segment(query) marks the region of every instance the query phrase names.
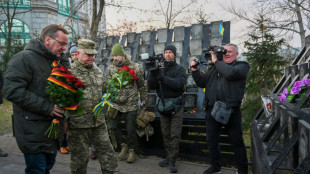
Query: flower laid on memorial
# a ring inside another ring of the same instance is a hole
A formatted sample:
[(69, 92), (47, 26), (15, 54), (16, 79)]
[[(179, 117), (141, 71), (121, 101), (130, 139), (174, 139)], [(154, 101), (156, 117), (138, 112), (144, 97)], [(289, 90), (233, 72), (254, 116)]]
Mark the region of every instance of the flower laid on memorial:
[(97, 104), (93, 110), (95, 117), (96, 117), (100, 116), (103, 108), (105, 104), (107, 104), (111, 106), (113, 106), (113, 103), (107, 99), (116, 100), (118, 100), (118, 95), (120, 91), (124, 86), (128, 85), (132, 85), (137, 79), (136, 73), (134, 69), (131, 69), (127, 66), (123, 66), (119, 71), (115, 73), (111, 79), (109, 79), (107, 86), (107, 90), (105, 94), (103, 95), (102, 100), (103, 101), (98, 104)]
[(265, 111), (268, 116), (272, 114), (272, 105), (271, 101), (272, 101), (269, 96), (265, 96), (261, 95), (262, 103), (263, 101), (263, 106)]
[[(53, 67), (51, 74), (48, 78), (48, 84), (45, 90), (48, 95), (49, 93), (49, 98), (51, 102), (57, 105), (57, 106), (66, 110), (74, 110), (78, 112), (83, 112), (83, 106), (79, 106), (79, 102), (84, 98), (84, 93), (83, 89), (85, 89), (84, 85), (79, 79), (72, 75), (70, 71), (68, 71), (66, 67), (57, 65), (57, 62), (53, 62), (54, 69)], [(53, 139), (57, 139), (58, 135), (59, 120), (60, 119), (54, 118), (51, 125), (45, 133), (48, 137)]]
[(280, 99), (282, 102), (291, 101), (296, 98), (304, 98), (308, 96), (310, 92), (310, 78), (305, 79), (300, 81), (296, 81), (293, 85), (292, 88), (284, 88), (284, 89), (281, 95), (280, 94)]

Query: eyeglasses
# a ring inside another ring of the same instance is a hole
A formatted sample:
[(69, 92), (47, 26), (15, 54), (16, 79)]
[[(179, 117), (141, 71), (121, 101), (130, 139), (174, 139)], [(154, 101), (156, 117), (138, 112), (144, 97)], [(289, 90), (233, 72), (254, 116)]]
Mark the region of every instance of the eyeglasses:
[(62, 46), (66, 46), (68, 44), (65, 42), (60, 41), (55, 38), (50, 36), (51, 38), (55, 40)]

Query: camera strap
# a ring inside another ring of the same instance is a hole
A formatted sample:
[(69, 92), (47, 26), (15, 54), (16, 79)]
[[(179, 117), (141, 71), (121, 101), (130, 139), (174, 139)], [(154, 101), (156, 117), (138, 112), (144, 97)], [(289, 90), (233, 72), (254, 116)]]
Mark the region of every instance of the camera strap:
[(165, 106), (164, 97), (162, 85), (161, 81), (157, 82), (159, 83), (160, 93), (161, 94), (160, 99), (163, 104), (164, 108)]
[[(159, 83), (160, 93), (161, 94), (160, 98), (162, 102), (164, 107), (165, 107), (164, 96), (164, 91), (162, 85), (162, 81), (157, 82)], [(165, 75), (165, 73), (163, 69), (159, 69), (159, 72), (160, 70), (162, 74)]]

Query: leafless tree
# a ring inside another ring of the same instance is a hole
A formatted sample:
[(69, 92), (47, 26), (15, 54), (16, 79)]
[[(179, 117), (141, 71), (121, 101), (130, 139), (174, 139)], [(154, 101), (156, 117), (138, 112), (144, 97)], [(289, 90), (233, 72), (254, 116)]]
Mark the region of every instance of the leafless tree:
[(107, 31), (107, 35), (115, 35), (113, 36), (119, 35), (117, 36), (123, 35), (130, 32), (136, 32), (137, 30), (137, 24), (136, 22), (128, 21), (126, 19), (121, 21), (119, 20), (117, 25), (115, 26), (110, 25), (112, 24), (108, 24), (109, 28)]
[[(75, 0), (74, 6), (71, 7), (71, 11), (68, 16), (65, 22), (64, 21), (64, 26), (73, 26), (73, 24), (77, 22), (75, 18), (73, 17), (77, 15), (76, 14), (82, 7), (87, 1), (88, 0), (77, 0), (76, 2)], [(86, 22), (89, 23), (89, 21)]]
[[(100, 21), (104, 20), (106, 20), (102, 18), (104, 10), (104, 8), (108, 7), (112, 7), (118, 9), (116, 10), (127, 9), (131, 9), (135, 10), (144, 11), (141, 9), (135, 8), (129, 4), (125, 4), (120, 0), (109, 0), (111, 1), (103, 0), (91, 0), (91, 4), (92, 4), (90, 8), (92, 11), (91, 15), (91, 19), (92, 20), (88, 21), (89, 25), (85, 27), (91, 27), (86, 29), (89, 30), (90, 36), (91, 39), (95, 39), (97, 38), (99, 33), (98, 30), (100, 22)], [(76, 19), (73, 18), (73, 17), (79, 9), (89, 1), (90, 0), (80, 0), (75, 3), (75, 5), (72, 10), (72, 14), (68, 17), (66, 23), (68, 23)], [(119, 27), (114, 27), (114, 29), (113, 28), (109, 31), (111, 32), (112, 30)], [(124, 21), (128, 23), (129, 25), (128, 21)]]
[[(307, 26), (309, 30), (309, 26), (310, 10), (309, 8), (310, 4), (310, 0), (258, 0), (252, 5), (257, 9), (262, 9), (253, 16), (257, 16), (259, 12), (260, 13), (265, 15), (267, 20), (265, 21), (264, 25), (267, 29), (271, 29), (277, 31), (278, 35), (284, 35), (289, 37), (287, 38), (292, 38), (294, 33), (300, 35), (300, 41), (302, 48), (305, 44), (305, 34), (306, 34), (305, 30)], [(237, 9), (237, 7), (232, 4), (230, 7), (222, 6), (223, 9), (235, 15), (240, 19), (245, 20), (253, 24), (257, 24), (254, 19), (250, 17), (249, 13), (253, 13), (253, 11), (246, 9), (248, 10)]]
[(199, 24), (200, 23), (205, 24), (209, 22), (210, 18), (211, 17), (207, 14), (206, 14), (205, 10), (201, 7), (199, 9), (195, 14), (195, 18)]
[[(98, 7), (98, 3), (97, 0), (93, 0), (92, 11), (92, 16), (90, 32), (91, 39), (93, 39), (93, 40), (97, 38), (97, 35), (99, 23), (101, 20), (102, 15), (105, 4), (105, 0), (100, 0), (99, 3), (99, 7)], [(97, 10), (97, 6), (98, 8)]]
[[(189, 8), (194, 6), (193, 5), (197, 4), (197, 0), (188, 0), (184, 1), (183, 5), (178, 5), (183, 3), (171, 0), (169, 0), (167, 4), (164, 0), (158, 0), (158, 6), (154, 7), (154, 11), (148, 11), (144, 9), (140, 9), (135, 7), (130, 4), (124, 4), (124, 2), (115, 0), (92, 0), (92, 7), (90, 7), (92, 11), (92, 17), (89, 23), (90, 28), (89, 28), (91, 39), (97, 38), (98, 32), (99, 23), (102, 19), (102, 13), (104, 8), (114, 8), (118, 11), (129, 10), (139, 11), (143, 14), (148, 13), (152, 15), (152, 19), (143, 19), (138, 22), (146, 25), (146, 29), (155, 29), (160, 26), (153, 26), (152, 23), (160, 21), (164, 21), (164, 27), (171, 28), (176, 24), (174, 23), (190, 24), (192, 23), (193, 13), (198, 21), (203, 19), (206, 22), (208, 18), (205, 13), (199, 14), (193, 10)], [(124, 34), (124, 32), (128, 32), (132, 31), (137, 28), (137, 23), (130, 21), (125, 20), (118, 22), (123, 24), (121, 25), (114, 26), (107, 24), (109, 28), (107, 32), (109, 35), (120, 34)], [(74, 14), (89, 0), (80, 0), (74, 5), (72, 14)], [(164, 16), (164, 20), (153, 19), (154, 15)], [(67, 21), (72, 20), (76, 20), (72, 17), (69, 17)], [(149, 23), (150, 25), (146, 24)]]
[(17, 8), (20, 2), (19, 0), (0, 0), (0, 16), (2, 16), (4, 15), (7, 20), (7, 35), (5, 32), (2, 27), (0, 27), (0, 31), (2, 35), (3, 35), (7, 42), (7, 50), (8, 48), (8, 51), (12, 44), (13, 36), (12, 38), (12, 33), (13, 21), (16, 16), (21, 14), (26, 13), (30, 11), (30, 9), (24, 10), (20, 10)]
[[(154, 11), (155, 14), (163, 16), (164, 18), (165, 27), (169, 29), (173, 27), (174, 26), (176, 22), (180, 22), (184, 23), (184, 19), (189, 19), (183, 16), (182, 19), (181, 19), (177, 17), (181, 17), (181, 14), (190, 13), (189, 8), (197, 2), (196, 0), (184, 1), (181, 2), (186, 2), (186, 4), (184, 5), (179, 6), (177, 5), (181, 3), (178, 1), (175, 3), (174, 4), (173, 0), (164, 1), (166, 0), (158, 0), (158, 3), (160, 8)], [(164, 4), (165, 3), (167, 4)]]
[[(92, 10), (91, 17), (91, 21), (89, 21), (90, 26), (89, 30), (90, 38), (94, 40), (96, 39), (98, 34), (98, 30), (99, 24), (102, 19), (102, 17), (105, 5), (106, 5), (106, 1), (104, 0), (92, 0), (91, 3), (92, 4), (91, 9)], [(73, 6), (70, 14), (65, 23), (66, 24), (71, 23), (75, 20), (73, 16), (75, 16), (78, 10), (80, 10), (83, 5), (85, 5), (86, 2), (88, 2), (88, 0), (79, 0), (81, 1), (77, 1), (74, 6)]]

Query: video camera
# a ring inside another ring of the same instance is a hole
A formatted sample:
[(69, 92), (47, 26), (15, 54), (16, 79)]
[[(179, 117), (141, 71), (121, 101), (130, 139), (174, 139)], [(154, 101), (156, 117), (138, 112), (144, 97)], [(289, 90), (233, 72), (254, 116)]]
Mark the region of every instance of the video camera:
[(223, 60), (223, 55), (227, 53), (227, 50), (223, 47), (211, 45), (211, 46), (208, 47), (210, 48), (204, 49), (203, 48), (202, 52), (205, 53), (205, 59), (207, 60), (211, 59), (211, 53), (210, 55), (209, 51), (213, 51), (217, 56), (218, 60), (221, 61)]
[[(207, 61), (211, 59), (211, 53), (210, 55), (209, 51), (213, 51), (216, 55), (219, 61), (222, 61), (223, 59), (223, 55), (227, 53), (227, 50), (223, 47), (211, 45), (212, 46), (210, 46), (206, 49), (202, 49), (202, 53), (206, 54), (205, 55), (205, 58)], [(207, 65), (207, 63), (206, 62), (202, 62), (196, 59), (193, 60), (197, 63), (194, 65), (190, 67), (197, 69), (198, 65), (202, 64), (203, 65)]]
[(191, 66), (193, 68), (197, 69), (200, 64), (204, 65), (208, 65), (207, 64), (206, 62), (202, 62), (195, 58), (195, 59), (192, 60), (195, 61), (195, 65)]
[(143, 61), (145, 65), (145, 69), (148, 71), (153, 71), (159, 69), (163, 69), (164, 67), (164, 60), (165, 60), (163, 56), (163, 54), (159, 54), (154, 56), (149, 56), (149, 54), (148, 53), (144, 53), (140, 55), (141, 60)]

